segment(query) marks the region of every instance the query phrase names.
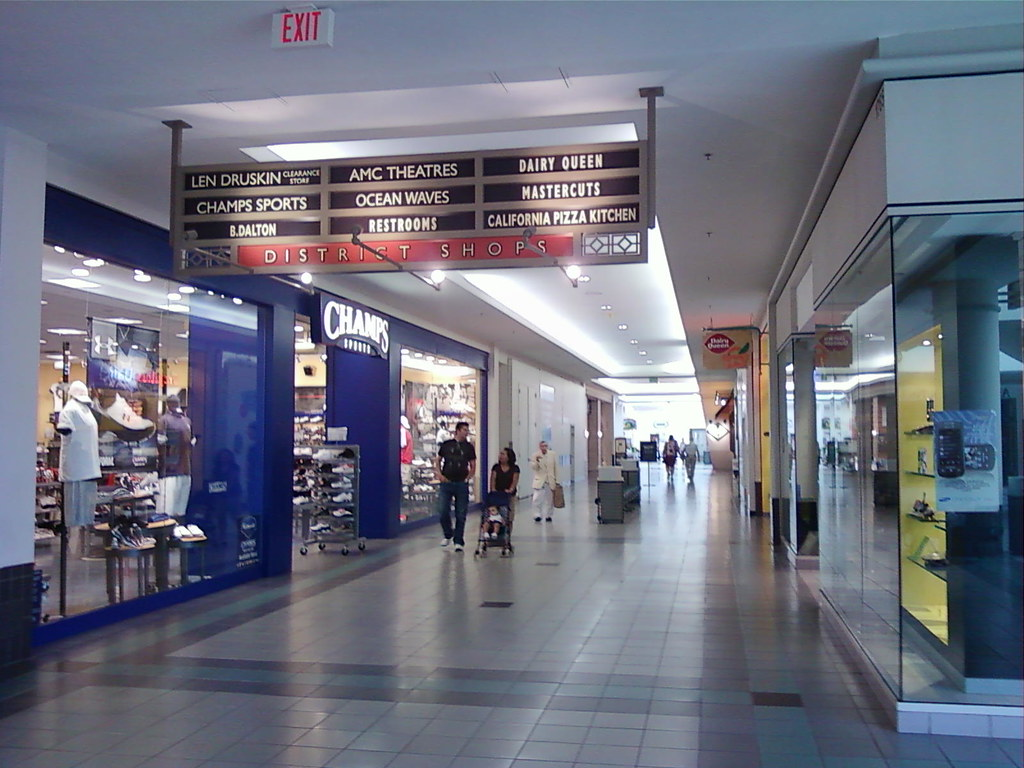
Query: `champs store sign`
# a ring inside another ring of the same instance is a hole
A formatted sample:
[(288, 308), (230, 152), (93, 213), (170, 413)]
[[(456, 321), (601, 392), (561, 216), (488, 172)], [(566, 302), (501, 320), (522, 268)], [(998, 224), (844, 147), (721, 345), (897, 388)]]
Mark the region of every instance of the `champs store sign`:
[(320, 308), (316, 321), (311, 324), (312, 339), (315, 343), (333, 346), (359, 354), (387, 359), (390, 346), (389, 321), (380, 315), (364, 307), (321, 294), (320, 299)]
[[(594, 145), (303, 163), (278, 163), (181, 168), (176, 175), (174, 228), (179, 256), (176, 271), (180, 274), (225, 274), (242, 267), (258, 274), (394, 271), (394, 262), (419, 269), (552, 266), (552, 257), (570, 259), (578, 265), (646, 262), (645, 144), (640, 142)], [(353, 234), (379, 254), (360, 247)]]

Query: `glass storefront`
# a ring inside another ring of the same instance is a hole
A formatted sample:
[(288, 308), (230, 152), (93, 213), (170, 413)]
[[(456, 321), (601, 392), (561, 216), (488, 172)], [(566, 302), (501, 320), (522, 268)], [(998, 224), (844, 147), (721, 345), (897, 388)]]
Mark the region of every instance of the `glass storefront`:
[(1024, 216), (1018, 212), (928, 215), (891, 218), (821, 304), (816, 320), (825, 333), (850, 342), (846, 357), (820, 348), (816, 379), (820, 458), (821, 566), (823, 591), (900, 700), (1020, 706), (1022, 671), (1022, 468), (1021, 238)]
[(436, 483), (432, 466), (440, 443), (454, 436), (456, 423), (466, 421), (470, 427), (469, 441), (476, 445), (478, 453), (478, 469), (470, 488), (470, 502), (480, 500), (480, 425), (478, 420), (480, 387), (480, 371), (456, 360), (406, 347), (401, 349), (401, 441), (400, 466), (402, 490), (399, 520), (404, 524), (436, 516)]
[(259, 565), (262, 554), (263, 397), (260, 372), (262, 348), (257, 307), (232, 297), (209, 292), (57, 248), (44, 246), (37, 434), (36, 565), (50, 585), (40, 621), (70, 616)]

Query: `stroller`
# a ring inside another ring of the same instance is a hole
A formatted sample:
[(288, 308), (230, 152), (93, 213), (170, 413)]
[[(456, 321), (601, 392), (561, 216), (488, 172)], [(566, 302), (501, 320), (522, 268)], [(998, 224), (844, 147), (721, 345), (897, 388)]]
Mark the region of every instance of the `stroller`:
[[(514, 554), (514, 548), (511, 537), (514, 519), (514, 515), (508, 493), (492, 491), (486, 494), (484, 502), (481, 507), (481, 522), (477, 548), (474, 553), (475, 556), (486, 556), (488, 548), (501, 546), (501, 553), (503, 557)], [(497, 526), (497, 531), (490, 532)]]

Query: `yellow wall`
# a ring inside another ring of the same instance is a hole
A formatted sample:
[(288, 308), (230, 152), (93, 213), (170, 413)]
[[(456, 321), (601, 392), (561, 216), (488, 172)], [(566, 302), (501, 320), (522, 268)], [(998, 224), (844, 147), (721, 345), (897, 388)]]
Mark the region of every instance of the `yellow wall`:
[[(897, 363), (897, 411), (899, 427), (902, 432), (899, 436), (900, 496), (901, 590), (903, 607), (941, 640), (948, 645), (948, 599), (946, 582), (935, 572), (928, 570), (920, 564), (920, 555), (935, 551), (946, 554), (946, 537), (943, 511), (934, 507), (935, 492), (933, 434), (908, 434), (914, 429), (929, 424), (926, 414), (926, 400), (933, 399), (935, 410), (942, 410), (941, 371), (941, 340), (937, 338), (940, 328), (934, 327), (900, 345)], [(920, 498), (926, 500), (936, 513), (936, 521), (922, 521), (906, 514)], [(918, 450), (925, 450), (927, 458), (927, 475), (918, 473)], [(925, 339), (933, 341), (930, 347), (921, 346)]]

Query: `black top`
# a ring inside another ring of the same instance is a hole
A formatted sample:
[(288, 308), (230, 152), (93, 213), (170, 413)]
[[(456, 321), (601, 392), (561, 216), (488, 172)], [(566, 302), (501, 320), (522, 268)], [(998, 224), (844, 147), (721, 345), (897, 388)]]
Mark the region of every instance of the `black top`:
[(495, 463), (492, 467), (492, 472), (495, 473), (495, 483), (494, 490), (508, 493), (513, 489), (512, 485), (514, 476), (520, 472), (520, 467), (516, 464), (511, 465), (506, 471), (503, 471), (499, 463)]
[(447, 480), (453, 482), (461, 482), (467, 479), (469, 472), (469, 462), (476, 459), (475, 447), (467, 441), (459, 441), (455, 439), (450, 439), (443, 442), (438, 449), (438, 455), (441, 459), (441, 474)]

